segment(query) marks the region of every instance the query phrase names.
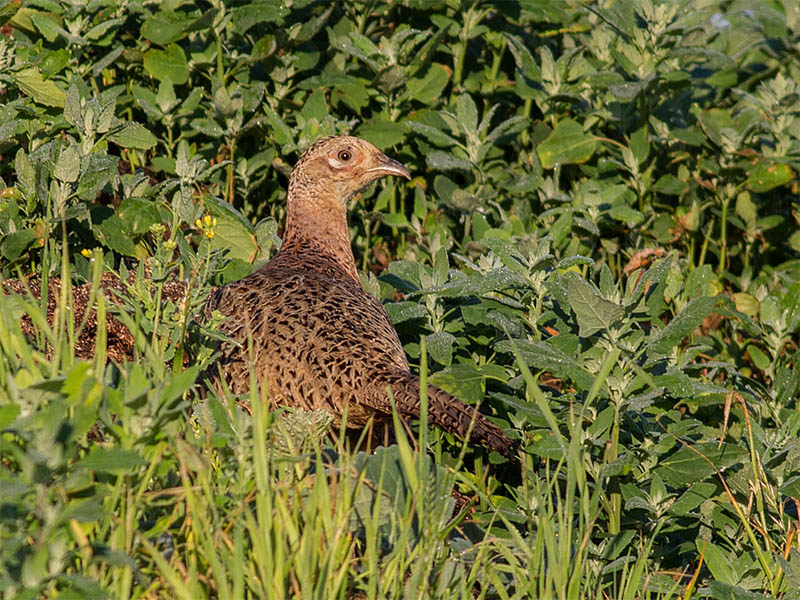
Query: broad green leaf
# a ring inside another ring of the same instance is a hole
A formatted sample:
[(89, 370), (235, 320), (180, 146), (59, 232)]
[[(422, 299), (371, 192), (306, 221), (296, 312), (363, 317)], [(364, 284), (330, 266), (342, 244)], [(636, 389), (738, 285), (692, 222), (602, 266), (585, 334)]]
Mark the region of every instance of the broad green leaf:
[(81, 468), (90, 469), (96, 472), (110, 473), (116, 475), (121, 475), (132, 472), (146, 464), (145, 460), (134, 450), (126, 450), (118, 447), (106, 448), (98, 446), (93, 446), (89, 451), (87, 455), (78, 461), (73, 468)]
[(446, 152), (436, 150), (429, 153), (426, 157), (426, 161), (429, 167), (436, 170), (449, 171), (455, 170), (468, 172), (472, 170), (472, 165), (469, 161), (460, 159)]
[(656, 470), (665, 482), (675, 487), (680, 487), (701, 481), (715, 474), (715, 469), (722, 470), (746, 460), (749, 455), (748, 449), (744, 445), (724, 443), (720, 447), (716, 441), (698, 443), (688, 447), (681, 447), (677, 452), (661, 461)]
[(795, 174), (791, 168), (786, 164), (782, 163), (772, 163), (765, 161), (759, 161), (755, 167), (748, 172), (748, 177), (746, 183), (749, 190), (759, 193), (763, 193), (790, 182), (795, 178)]
[(356, 131), (357, 135), (376, 145), (380, 149), (386, 149), (401, 143), (405, 138), (407, 131), (407, 127), (399, 123), (389, 121), (376, 117), (363, 123)]
[(0, 3), (0, 26), (4, 25), (8, 20), (13, 18), (21, 7), (22, 5), (22, 0), (2, 0)]
[(646, 125), (641, 128), (636, 130), (631, 136), (630, 141), (630, 148), (638, 164), (640, 165), (647, 159), (650, 150), (648, 129)]
[(705, 540), (697, 540), (696, 545), (699, 552), (705, 551), (706, 564), (715, 580), (732, 585), (736, 583), (738, 578), (736, 577), (731, 569), (730, 561), (726, 553), (719, 547)]
[(121, 203), (117, 209), (117, 214), (134, 236), (146, 233), (152, 225), (162, 221), (155, 203), (152, 200), (143, 198), (126, 198)]
[(618, 321), (626, 314), (623, 307), (602, 297), (589, 283), (578, 277), (572, 277), (569, 282), (568, 289), (568, 297), (570, 306), (575, 313), (579, 326), (579, 335), (585, 338), (604, 330), (609, 330), (614, 323)]
[(412, 301), (405, 302), (393, 302), (385, 304), (384, 307), (387, 311), (393, 323), (397, 324), (408, 320), (424, 318), (428, 317), (428, 310), (422, 305)]
[(141, 36), (158, 45), (165, 46), (180, 39), (184, 34), (189, 25), (196, 19), (193, 16), (178, 12), (170, 11), (159, 11), (145, 19), (141, 27)]
[(736, 125), (728, 110), (719, 108), (712, 108), (702, 112), (698, 119), (705, 133), (713, 142), (719, 146), (724, 146), (723, 131), (727, 129), (735, 131)]
[(162, 396), (163, 401), (169, 404), (180, 397), (193, 385), (197, 378), (200, 369), (199, 365), (194, 365), (177, 373), (170, 381), (163, 391)]
[(548, 138), (537, 147), (537, 152), (543, 168), (552, 168), (558, 164), (584, 163), (593, 155), (597, 145), (596, 137), (584, 133), (582, 126), (574, 120), (566, 118), (559, 122)]
[(300, 113), (305, 120), (315, 119), (321, 122), (323, 120), (328, 116), (328, 109), (325, 94), (322, 90), (316, 90), (309, 95)]
[(84, 164), (83, 169), (80, 175), (76, 192), (78, 197), (83, 200), (94, 201), (97, 196), (118, 172), (118, 159), (104, 153), (96, 152), (89, 155), (88, 160), (88, 164)]
[(434, 144), (445, 147), (460, 146), (460, 143), (454, 138), (447, 133), (441, 130), (426, 124), (410, 120), (405, 123), (412, 131), (423, 135)]
[(667, 354), (683, 340), (699, 327), (705, 317), (709, 315), (717, 303), (717, 297), (701, 296), (691, 300), (686, 307), (661, 330), (655, 333), (648, 344), (648, 350), (651, 358)]
[(237, 32), (241, 35), (245, 34), (248, 30), (257, 24), (267, 22), (282, 23), (284, 18), (290, 13), (290, 10), (284, 3), (267, 0), (263, 0), (250, 3), (232, 8), (233, 23)]
[(92, 229), (97, 240), (107, 247), (116, 252), (128, 256), (135, 256), (136, 250), (131, 238), (130, 232), (121, 219), (110, 209), (104, 206), (100, 206), (91, 211), (92, 224)]
[(12, 261), (17, 260), (27, 249), (36, 237), (36, 233), (34, 229), (23, 229), (3, 236), (2, 247), (2, 254), (7, 260)]
[(77, 144), (72, 144), (63, 149), (59, 155), (54, 166), (53, 172), (53, 176), (61, 182), (70, 183), (77, 181), (80, 171), (81, 161), (80, 150)]
[(439, 99), (442, 92), (450, 79), (451, 73), (450, 69), (438, 63), (432, 63), (423, 76), (410, 78), (407, 84), (407, 92), (410, 99), (416, 100), (426, 105), (435, 104)]
[(254, 229), (248, 220), (243, 217), (239, 211), (229, 204), (213, 198), (206, 198), (205, 205), (211, 214), (217, 218), (217, 223), (213, 228), (214, 235), (211, 239), (211, 248), (227, 251), (227, 257), (238, 259), (251, 263), (257, 258), (259, 249)]
[(157, 143), (157, 138), (144, 126), (139, 123), (133, 122), (128, 122), (118, 131), (109, 135), (108, 139), (125, 148), (148, 149), (154, 147)]
[(10, 403), (0, 406), (0, 430), (4, 430), (12, 424), (20, 413), (20, 408), (18, 404)]
[(751, 591), (740, 586), (733, 585), (720, 581), (713, 580), (709, 582), (709, 591), (711, 595), (707, 596), (713, 600), (762, 600), (766, 597), (764, 594)]
[(45, 80), (40, 71), (34, 67), (30, 67), (12, 74), (14, 80), (23, 92), (32, 98), (36, 103), (60, 108), (64, 106), (66, 96), (64, 91), (60, 88), (51, 80)]
[(748, 192), (744, 191), (737, 195), (735, 209), (737, 214), (744, 222), (746, 227), (746, 231), (752, 232), (756, 229), (757, 213), (757, 209)]
[(294, 141), (294, 136), (291, 130), (276, 112), (272, 111), (269, 107), (265, 107), (266, 114), (269, 121), (272, 126), (274, 138), (276, 143), (281, 146), (286, 146), (293, 145)]
[(172, 42), (165, 50), (155, 49), (148, 50), (144, 55), (144, 66), (148, 73), (157, 80), (170, 79), (172, 83), (178, 85), (186, 83), (189, 78), (189, 66), (185, 55), (182, 49)]
[(485, 383), (487, 379), (492, 379), (504, 381), (506, 376), (503, 368), (496, 365), (489, 364), (480, 366), (468, 364), (454, 364), (429, 376), (429, 382), (440, 387), (450, 393), (470, 404), (474, 405), (484, 401), (485, 389)]
[(698, 507), (706, 500), (716, 494), (717, 486), (711, 482), (698, 482), (693, 484), (676, 499), (669, 507), (669, 513), (678, 517), (686, 516)]
[(517, 352), (532, 370), (543, 371), (548, 371), (558, 378), (567, 379), (575, 383), (579, 390), (588, 391), (594, 383), (594, 377), (581, 366), (575, 357), (566, 354), (549, 342), (521, 340), (516, 338), (513, 342), (509, 340), (501, 340), (495, 345), (498, 351), (513, 354)]
[(452, 363), (453, 346), (457, 340), (454, 335), (443, 331), (428, 334), (425, 339), (427, 344), (428, 354), (437, 362), (448, 367)]
[(469, 94), (465, 93), (459, 96), (456, 103), (456, 113), (459, 124), (464, 132), (468, 135), (473, 135), (477, 133), (478, 125), (478, 111), (474, 101)]
[(644, 222), (644, 216), (638, 211), (629, 206), (622, 204), (616, 204), (610, 209), (609, 214), (615, 220), (627, 223), (638, 224)]

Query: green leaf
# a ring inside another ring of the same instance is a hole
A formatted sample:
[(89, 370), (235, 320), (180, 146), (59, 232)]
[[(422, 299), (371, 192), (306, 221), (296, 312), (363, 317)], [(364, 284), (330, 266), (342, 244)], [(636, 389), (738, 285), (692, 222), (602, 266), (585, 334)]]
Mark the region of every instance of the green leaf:
[(126, 450), (118, 447), (110, 448), (105, 448), (98, 446), (93, 446), (85, 457), (76, 462), (73, 468), (83, 468), (92, 470), (96, 472), (102, 472), (117, 475), (121, 475), (133, 472), (140, 467), (145, 465), (146, 461), (134, 450)]
[(53, 176), (61, 182), (70, 183), (77, 181), (80, 171), (81, 161), (80, 150), (77, 144), (72, 144), (61, 151), (56, 161), (53, 172)]
[(734, 575), (731, 569), (730, 560), (723, 550), (710, 542), (697, 540), (696, 545), (699, 552), (704, 550), (706, 559), (706, 564), (715, 580), (732, 585), (736, 583), (737, 579)]
[(8, 20), (15, 16), (22, 5), (22, 0), (0, 0), (0, 25), (4, 25)]
[(679, 487), (701, 481), (715, 474), (715, 469), (722, 470), (742, 462), (750, 455), (747, 448), (740, 444), (723, 443), (721, 447), (715, 442), (703, 442), (687, 447), (683, 447), (660, 463), (656, 470), (663, 480), (672, 486)]
[(2, 255), (10, 261), (17, 260), (28, 248), (36, 236), (35, 229), (23, 229), (3, 236), (2, 249)]
[(653, 357), (667, 354), (684, 339), (697, 329), (702, 322), (712, 311), (717, 302), (717, 297), (701, 296), (691, 300), (684, 309), (661, 330), (655, 333), (648, 344), (649, 354)]
[(610, 209), (609, 214), (615, 220), (628, 223), (638, 224), (644, 222), (644, 216), (638, 211), (626, 205), (620, 204), (614, 206)]
[(446, 152), (440, 150), (436, 150), (429, 153), (426, 157), (426, 161), (429, 167), (436, 170), (449, 171), (456, 170), (470, 172), (472, 168), (471, 162), (460, 159)]
[(140, 235), (146, 233), (152, 225), (161, 222), (161, 220), (158, 209), (155, 203), (151, 200), (143, 198), (127, 198), (122, 201), (117, 209), (117, 214), (121, 220), (125, 223), (130, 231), (135, 235)]
[(502, 340), (495, 345), (498, 351), (512, 354), (516, 351), (529, 367), (541, 371), (548, 371), (558, 378), (567, 379), (575, 383), (579, 390), (588, 391), (594, 383), (594, 377), (582, 367), (576, 358), (565, 353), (549, 342), (531, 341), (520, 339)]
[(294, 137), (292, 131), (285, 123), (278, 114), (268, 107), (265, 107), (265, 112), (269, 121), (272, 126), (274, 138), (276, 143), (281, 146), (286, 146), (293, 145), (294, 141)]
[(178, 85), (186, 83), (189, 78), (189, 69), (186, 57), (182, 49), (172, 42), (165, 50), (155, 49), (148, 50), (144, 55), (144, 66), (148, 73), (157, 80), (170, 79), (172, 83)]
[(434, 144), (446, 147), (460, 146), (460, 143), (454, 138), (447, 133), (434, 127), (417, 121), (410, 120), (406, 122), (406, 126), (415, 132), (423, 135)]
[(725, 582), (719, 581), (709, 581), (710, 598), (713, 600), (764, 600), (765, 595), (761, 593), (757, 593), (743, 588), (739, 586), (735, 586)]
[(646, 160), (649, 154), (649, 138), (647, 125), (646, 125), (632, 133), (630, 140), (630, 148), (636, 161), (640, 165)]
[(757, 346), (753, 344), (749, 344), (747, 347), (747, 351), (754, 365), (759, 369), (763, 371), (770, 367), (771, 361), (767, 355)]
[(320, 90), (316, 90), (309, 95), (304, 106), (300, 113), (302, 117), (307, 120), (314, 119), (321, 122), (328, 116), (327, 102), (324, 91)]
[(572, 119), (563, 119), (556, 126), (550, 135), (536, 149), (543, 168), (552, 168), (558, 164), (569, 164), (586, 162), (593, 154), (597, 145), (596, 137), (585, 134), (581, 125)]
[(727, 109), (712, 108), (702, 112), (698, 119), (705, 133), (713, 142), (719, 146), (723, 146), (724, 139), (723, 136), (723, 131), (727, 129), (736, 131), (736, 124)]
[(443, 365), (448, 366), (452, 363), (453, 346), (456, 341), (456, 337), (447, 332), (441, 331), (426, 336), (426, 341), (429, 355), (437, 362)]
[(680, 517), (685, 516), (702, 504), (706, 500), (711, 497), (716, 493), (717, 487), (713, 482), (699, 482), (693, 484), (670, 505), (668, 511), (672, 515)]
[(282, 24), (284, 18), (290, 13), (290, 9), (284, 3), (271, 0), (264, 0), (250, 3), (242, 6), (234, 7), (232, 13), (235, 30), (241, 35), (245, 34), (248, 30), (257, 24), (267, 22)]
[(210, 214), (217, 218), (217, 224), (213, 227), (214, 237), (210, 240), (210, 244), (213, 249), (226, 250), (229, 258), (237, 259), (252, 263), (258, 255), (258, 249), (257, 239), (252, 225), (235, 207), (210, 196), (203, 201)]
[(101, 152), (94, 152), (88, 156), (88, 164), (84, 164), (78, 183), (76, 194), (81, 200), (94, 201), (97, 196), (115, 175), (118, 171), (118, 159)]
[(383, 150), (401, 143), (404, 139), (407, 132), (406, 126), (402, 124), (386, 120), (378, 117), (374, 117), (361, 125), (356, 131), (357, 135), (369, 141), (379, 148)]
[(13, 74), (13, 79), (22, 91), (36, 102), (48, 106), (58, 107), (60, 108), (64, 106), (66, 95), (64, 91), (60, 88), (51, 80), (45, 80), (41, 72), (34, 67), (30, 67), (17, 72)]
[(428, 381), (470, 404), (477, 404), (484, 400), (485, 392), (485, 382), (487, 378), (503, 381), (505, 377), (504, 369), (496, 365), (487, 364), (479, 367), (471, 364), (454, 364), (431, 375)]
[(92, 229), (97, 240), (107, 247), (116, 252), (128, 256), (135, 256), (135, 247), (131, 239), (131, 234), (121, 219), (109, 208), (104, 206), (94, 208), (91, 212)]
[(609, 330), (614, 323), (618, 321), (626, 314), (623, 307), (602, 297), (591, 285), (577, 276), (570, 278), (568, 289), (568, 297), (570, 306), (575, 313), (579, 326), (579, 335), (584, 338), (589, 337), (598, 331)]
[(144, 126), (138, 123), (132, 122), (128, 122), (118, 131), (109, 135), (108, 139), (125, 148), (148, 149), (154, 147), (157, 143), (157, 138)]
[(735, 210), (737, 215), (744, 221), (746, 227), (746, 231), (752, 232), (756, 229), (757, 213), (757, 209), (748, 192), (743, 192), (737, 195)]
[(438, 63), (432, 63), (426, 71), (424, 76), (411, 78), (407, 83), (407, 91), (409, 98), (420, 102), (427, 105), (434, 104), (439, 100), (441, 95), (451, 76), (451, 71), (443, 65)]
[(746, 181), (747, 187), (752, 191), (759, 193), (763, 193), (790, 182), (794, 179), (795, 175), (791, 168), (787, 164), (781, 163), (771, 163), (763, 160), (758, 162), (756, 166), (748, 172), (748, 177)]
[(406, 302), (393, 302), (385, 304), (384, 307), (387, 311), (393, 323), (400, 323), (409, 320), (424, 318), (428, 316), (428, 310), (423, 306), (415, 302), (408, 301)]
[(478, 127), (478, 112), (474, 101), (469, 94), (464, 93), (459, 96), (456, 103), (456, 114), (459, 124), (464, 132), (468, 135), (476, 134)]
[(159, 11), (145, 19), (141, 27), (141, 36), (158, 45), (165, 46), (180, 39), (190, 24), (194, 21), (194, 17), (183, 13), (168, 11)]

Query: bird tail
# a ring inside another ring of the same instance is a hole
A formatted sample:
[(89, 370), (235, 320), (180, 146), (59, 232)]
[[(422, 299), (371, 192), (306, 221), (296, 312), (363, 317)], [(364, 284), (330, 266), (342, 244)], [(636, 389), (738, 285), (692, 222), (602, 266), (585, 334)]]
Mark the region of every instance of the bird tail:
[[(451, 433), (499, 452), (508, 457), (513, 457), (516, 452), (516, 446), (501, 429), (473, 408), (449, 393), (433, 385), (428, 385), (428, 421)], [(398, 412), (419, 418), (421, 409), (420, 382), (415, 375), (401, 372), (392, 377), (391, 386)]]

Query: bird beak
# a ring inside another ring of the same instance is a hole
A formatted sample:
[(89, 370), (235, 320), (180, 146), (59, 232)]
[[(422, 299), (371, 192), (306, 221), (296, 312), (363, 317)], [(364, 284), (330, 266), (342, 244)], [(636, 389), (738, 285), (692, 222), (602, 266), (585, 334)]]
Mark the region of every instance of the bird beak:
[(379, 154), (374, 161), (378, 164), (377, 165), (367, 170), (366, 173), (373, 173), (377, 175), (395, 175), (404, 177), (410, 180), (411, 178), (410, 173), (404, 165), (398, 161), (388, 157), (383, 154)]

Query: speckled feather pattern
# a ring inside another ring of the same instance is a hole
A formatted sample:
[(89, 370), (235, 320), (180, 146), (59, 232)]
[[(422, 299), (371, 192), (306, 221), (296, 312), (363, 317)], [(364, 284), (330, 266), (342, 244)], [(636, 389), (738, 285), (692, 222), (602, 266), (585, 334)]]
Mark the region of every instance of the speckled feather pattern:
[[(346, 214), (348, 200), (377, 178), (388, 175), (409, 176), (403, 165), (384, 156), (372, 145), (355, 137), (332, 137), (316, 142), (300, 159), (290, 177), (287, 205), (287, 224), (282, 247), (273, 259), (249, 276), (220, 288), (208, 299), (207, 310), (219, 309), (227, 318), (220, 330), (238, 343), (224, 345), (213, 376), (219, 389), (222, 378), (233, 393), (244, 394), (250, 389), (251, 365), (257, 382), (267, 385), (271, 401), (278, 405), (330, 411), (338, 425), (345, 414), (347, 428), (362, 429), (372, 417), (377, 422), (391, 421), (391, 404), (386, 388), (390, 386), (398, 411), (404, 417), (420, 416), (420, 381), (410, 370), (400, 340), (384, 307), (361, 287), (350, 244)], [(470, 432), (471, 440), (509, 455), (513, 444), (497, 426), (455, 397), (434, 386), (428, 386), (429, 421), (463, 438)]]

